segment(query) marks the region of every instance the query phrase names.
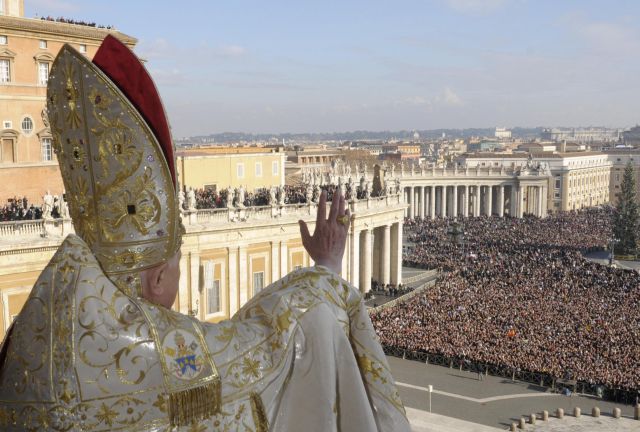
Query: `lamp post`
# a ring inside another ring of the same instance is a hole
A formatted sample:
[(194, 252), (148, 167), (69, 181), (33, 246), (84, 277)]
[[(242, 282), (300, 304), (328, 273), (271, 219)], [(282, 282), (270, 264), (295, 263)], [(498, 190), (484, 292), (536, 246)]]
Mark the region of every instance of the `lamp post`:
[(454, 220), (451, 224), (447, 231), (447, 234), (452, 244), (456, 245), (461, 246), (463, 258), (463, 263), (465, 271), (466, 269), (465, 241), (465, 231), (460, 222)]
[(612, 266), (614, 261), (614, 254), (615, 244), (619, 242), (619, 239), (612, 237), (610, 240), (609, 244), (610, 250), (609, 262), (609, 266)]

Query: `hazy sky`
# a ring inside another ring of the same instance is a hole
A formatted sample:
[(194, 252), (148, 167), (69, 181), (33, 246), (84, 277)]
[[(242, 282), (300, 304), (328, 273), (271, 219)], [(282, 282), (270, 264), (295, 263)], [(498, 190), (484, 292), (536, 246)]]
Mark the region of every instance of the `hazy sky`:
[(160, 90), (176, 137), (227, 131), (262, 132), (322, 132), (356, 130), (390, 130), (508, 126), (571, 125), (630, 126), (640, 121), (640, 1), (538, 0), (366, 0), (219, 1), (109, 0), (25, 0), (26, 17), (47, 15), (62, 16), (113, 25), (140, 40), (135, 50), (144, 59)]

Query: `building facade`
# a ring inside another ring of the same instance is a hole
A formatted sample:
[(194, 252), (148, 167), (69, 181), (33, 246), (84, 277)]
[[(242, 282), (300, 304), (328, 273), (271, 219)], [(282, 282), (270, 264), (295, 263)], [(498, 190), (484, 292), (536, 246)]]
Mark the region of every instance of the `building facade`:
[(105, 36), (111, 34), (117, 37), (133, 49), (137, 39), (113, 30), (46, 20), (24, 18), (23, 0), (0, 0), (0, 101), (0, 204), (4, 205), (5, 200), (14, 196), (19, 181), (20, 187), (19, 194), (38, 204), (47, 190), (56, 195), (63, 193), (63, 187), (52, 145), (45, 104), (48, 75), (52, 63), (63, 44), (68, 43), (91, 59)]
[[(293, 270), (313, 264), (300, 239), (298, 220), (305, 220), (313, 232), (317, 208), (317, 203), (298, 205), (275, 205), (268, 207), (248, 207), (240, 209), (227, 209), (199, 210), (182, 214), (186, 232), (183, 237), (179, 294), (174, 305), (175, 309), (207, 321), (216, 322), (230, 317), (246, 302), (265, 287)], [(406, 206), (398, 193), (384, 197), (359, 200), (348, 203), (352, 216), (341, 273), (343, 277), (365, 292), (371, 289), (371, 280), (396, 284), (401, 282), (403, 213)], [(0, 338), (23, 306), (35, 281), (64, 238), (73, 231), (71, 220), (61, 219), (0, 223)]]
[(230, 187), (234, 188), (242, 186), (251, 191), (260, 188), (285, 185), (285, 154), (281, 148), (231, 147), (211, 147), (203, 148), (184, 149), (177, 152), (177, 168), (180, 184), (186, 188), (201, 189), (220, 189)]
[(640, 194), (637, 193), (640, 191), (640, 148), (627, 148), (616, 148), (603, 151), (608, 157), (611, 164), (611, 168), (609, 186), (609, 192), (611, 203), (616, 206), (618, 199), (617, 195), (621, 190), (621, 186), (625, 169), (628, 163), (632, 164), (634, 171), (634, 176), (636, 183), (636, 200), (640, 204)]
[(549, 183), (547, 187), (547, 209), (552, 212), (573, 210), (610, 203), (609, 186), (611, 164), (606, 154), (597, 152), (584, 152), (547, 152), (528, 154), (524, 153), (504, 154), (482, 153), (465, 155), (459, 159), (459, 163), (466, 164), (472, 168), (476, 166), (497, 169), (502, 167), (516, 169), (530, 164), (547, 166), (550, 172)]

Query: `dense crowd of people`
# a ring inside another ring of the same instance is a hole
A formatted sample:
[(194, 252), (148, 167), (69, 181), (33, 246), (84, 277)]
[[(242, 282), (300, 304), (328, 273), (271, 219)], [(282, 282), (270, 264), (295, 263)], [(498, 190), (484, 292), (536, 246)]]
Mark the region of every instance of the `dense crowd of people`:
[(20, 198), (15, 197), (7, 201), (7, 204), (0, 208), (0, 222), (15, 221), (29, 220), (42, 219), (42, 211), (40, 207), (36, 207), (32, 204), (29, 203), (26, 197)]
[(529, 217), (521, 219), (485, 217), (464, 219), (460, 231), (465, 233), (452, 243), (451, 221), (439, 219), (405, 222), (409, 240), (415, 244), (404, 253), (404, 264), (426, 268), (438, 268), (445, 271), (435, 286), (399, 305), (374, 313), (371, 318), (383, 344), (413, 351), (426, 352), (529, 371), (546, 373), (558, 378), (568, 378), (617, 388), (640, 389), (640, 275), (635, 271), (619, 269), (591, 262), (582, 256), (583, 251), (606, 246), (611, 235), (610, 226), (611, 208), (600, 208), (557, 214), (544, 219)]
[(42, 19), (40, 20), (57, 22), (85, 26), (106, 29), (112, 29), (112, 26), (107, 26), (99, 25), (94, 22), (87, 22), (87, 21), (71, 19), (63, 17), (57, 17), (48, 16), (40, 18)]
[[(278, 203), (282, 202), (285, 204), (307, 204), (310, 200), (314, 202), (318, 201), (321, 191), (327, 191), (327, 201), (331, 202), (338, 188), (336, 184), (326, 184), (309, 189), (309, 187), (304, 185), (286, 185), (282, 188), (275, 188), (273, 192), (270, 188), (258, 188), (251, 192), (248, 191), (244, 193), (243, 205), (246, 207), (272, 205), (273, 199)], [(227, 208), (231, 204), (237, 207), (237, 190), (224, 189), (218, 190), (210, 188), (194, 190), (196, 202), (196, 209), (204, 209)], [(351, 200), (355, 196), (359, 199), (365, 198), (365, 194), (359, 186), (353, 188), (348, 184), (343, 184), (343, 191), (346, 200)], [(284, 198), (281, 202), (280, 194), (284, 194)], [(385, 195), (380, 192), (380, 196)]]
[(368, 298), (374, 295), (380, 295), (395, 298), (400, 297), (413, 291), (414, 287), (409, 286), (401, 284), (396, 285), (394, 284), (383, 284), (376, 281), (372, 281), (371, 287), (370, 291), (366, 293), (365, 297)]

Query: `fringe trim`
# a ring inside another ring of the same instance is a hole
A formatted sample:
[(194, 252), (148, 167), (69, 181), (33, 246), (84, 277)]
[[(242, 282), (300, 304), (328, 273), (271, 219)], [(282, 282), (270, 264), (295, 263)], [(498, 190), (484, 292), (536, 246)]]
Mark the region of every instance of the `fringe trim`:
[(269, 427), (268, 420), (264, 406), (261, 398), (259, 394), (255, 392), (250, 392), (250, 401), (254, 423), (256, 428), (256, 432), (269, 432)]
[(220, 380), (216, 379), (215, 381), (201, 386), (169, 394), (169, 414), (171, 425), (174, 427), (187, 426), (213, 416), (220, 412), (221, 404), (221, 389)]

